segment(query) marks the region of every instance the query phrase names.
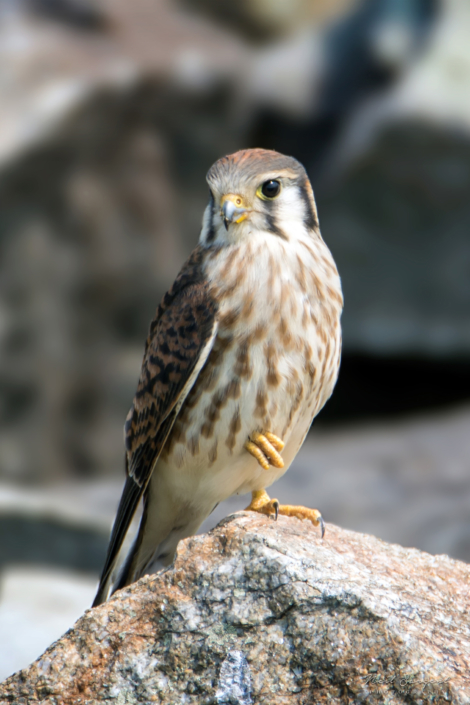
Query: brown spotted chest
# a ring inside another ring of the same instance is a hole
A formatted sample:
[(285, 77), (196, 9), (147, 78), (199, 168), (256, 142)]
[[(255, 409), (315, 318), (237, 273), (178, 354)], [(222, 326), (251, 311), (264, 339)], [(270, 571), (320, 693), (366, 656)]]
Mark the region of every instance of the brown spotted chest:
[(204, 270), (214, 297), (219, 302), (217, 335), (213, 347), (197, 380), (183, 405), (165, 449), (164, 460), (178, 467), (199, 461), (210, 466), (220, 463), (229, 463), (232, 458), (245, 455), (244, 443), (254, 431), (269, 431), (282, 438), (286, 445), (292, 440), (290, 454), (294, 457), (313, 419), (331, 394), (338, 374), (341, 343), (340, 320), (342, 297), (338, 273), (328, 249), (321, 238), (307, 234), (293, 243), (287, 243), (268, 234), (264, 240), (211, 250), (205, 251)]

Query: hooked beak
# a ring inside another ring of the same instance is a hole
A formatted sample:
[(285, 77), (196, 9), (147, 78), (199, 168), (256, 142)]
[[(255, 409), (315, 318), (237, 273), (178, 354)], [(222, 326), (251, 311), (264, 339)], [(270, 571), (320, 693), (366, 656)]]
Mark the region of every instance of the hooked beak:
[(221, 211), (225, 228), (227, 231), (230, 224), (242, 222), (248, 215), (248, 209), (244, 207), (241, 197), (235, 194), (227, 194), (221, 198)]

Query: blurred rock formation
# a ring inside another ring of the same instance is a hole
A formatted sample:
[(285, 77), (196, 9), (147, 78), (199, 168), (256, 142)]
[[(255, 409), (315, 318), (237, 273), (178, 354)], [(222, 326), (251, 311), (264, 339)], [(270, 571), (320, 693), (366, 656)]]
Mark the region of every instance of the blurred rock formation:
[(323, 233), (336, 255), (349, 305), (344, 318), (344, 333), (349, 349), (367, 350), (381, 354), (396, 353), (469, 359), (470, 345), (470, 149), (470, 52), (468, 40), (470, 9), (467, 3), (455, 0), (445, 4), (425, 51), (387, 93), (372, 97), (353, 112), (330, 157), (329, 170), (319, 202)]
[(0, 703), (75, 702), (110, 702), (210, 703), (250, 705), (363, 702), (374, 703), (453, 703), (457, 705), (468, 703), (470, 638), (467, 615), (469, 566), (443, 556), (435, 557), (328, 525), (323, 541), (310, 523), (280, 516), (278, 522), (249, 512), (229, 517), (210, 534), (182, 541), (174, 566), (118, 592), (110, 602), (87, 612), (65, 636), (50, 647), (34, 664), (7, 679), (0, 687)]
[(238, 3), (234, 3), (227, 0), (185, 0), (185, 6), (205, 11), (208, 15), (216, 18), (230, 28), (234, 28), (245, 36), (257, 41), (264, 41), (275, 40), (297, 32), (301, 27), (324, 25), (343, 15), (357, 4), (357, 0), (278, 0), (274, 2), (266, 2), (266, 0), (242, 0)]
[[(224, 73), (241, 55), (235, 41), (204, 25), (195, 35), (185, 15), (164, 2), (147, 18), (148, 3), (112, 2), (106, 8), (108, 23), (99, 31), (77, 33), (38, 12), (29, 14), (27, 4), (1, 6), (0, 46), (3, 105), (0, 115), (0, 366), (0, 475), (15, 480), (53, 479), (64, 474), (82, 477), (98, 472), (115, 474), (123, 467), (121, 427), (136, 384), (147, 327), (163, 292), (171, 283), (188, 251), (196, 243), (206, 194), (204, 172), (221, 152), (235, 148), (237, 118), (227, 120), (231, 99), (224, 87)], [(233, 129), (215, 132), (218, 122)]]
[(469, 358), (470, 341), (470, 134), (457, 130), (453, 133), (428, 124), (417, 117), (385, 125), (366, 151), (349, 164), (332, 190), (324, 194), (319, 203), (323, 234), (335, 253), (349, 307), (343, 319), (343, 331), (349, 350), (374, 352), (383, 355), (394, 354)]
[[(338, 262), (346, 291), (345, 352), (463, 356), (469, 351), (468, 226), (468, 172), (466, 161), (469, 126), (461, 120), (458, 134), (448, 128), (460, 115), (470, 73), (460, 25), (466, 8), (463, 0), (454, 0), (443, 9), (437, 32), (429, 37), (437, 11), (436, 0), (413, 0), (401, 14), (389, 0), (323, 3), (238, 3), (236, 24), (217, 23), (214, 3), (126, 0), (0, 0), (0, 477), (16, 481), (39, 481), (119, 473), (123, 467), (121, 427), (136, 384), (147, 327), (162, 294), (196, 241), (207, 194), (204, 173), (216, 158), (235, 149), (256, 144), (291, 152), (307, 164), (317, 192), (323, 233)], [(439, 97), (458, 72), (462, 98), (449, 88), (445, 115)], [(347, 85), (341, 80), (348, 65), (352, 77)], [(449, 51), (455, 59), (447, 76)]]

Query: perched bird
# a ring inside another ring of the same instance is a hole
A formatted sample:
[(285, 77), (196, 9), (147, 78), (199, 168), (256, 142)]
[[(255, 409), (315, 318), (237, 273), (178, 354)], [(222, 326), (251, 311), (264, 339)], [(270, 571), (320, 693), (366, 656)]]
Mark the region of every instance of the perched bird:
[[(331, 395), (338, 375), (341, 344), (340, 317), (343, 303), (339, 276), (332, 257), (321, 236), (312, 189), (303, 166), (293, 158), (269, 150), (249, 149), (221, 158), (207, 172), (210, 197), (203, 219), (200, 241), (159, 306), (148, 335), (137, 393), (125, 424), (127, 478), (112, 531), (108, 552), (94, 606), (106, 601), (111, 587), (113, 592), (172, 562), (179, 540), (193, 534), (218, 504), (232, 495), (252, 492), (252, 501), (247, 509), (275, 516), (281, 514), (309, 519), (323, 531), (323, 522), (319, 510), (279, 504), (264, 491), (288, 469), (303, 442), (313, 419)], [(143, 508), (139, 532), (121, 568), (117, 571), (120, 549), (142, 496)]]

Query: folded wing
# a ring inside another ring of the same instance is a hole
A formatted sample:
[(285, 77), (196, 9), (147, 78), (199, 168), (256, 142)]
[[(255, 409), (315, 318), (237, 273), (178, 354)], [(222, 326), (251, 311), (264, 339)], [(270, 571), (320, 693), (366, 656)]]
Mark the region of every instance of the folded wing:
[(170, 291), (166, 294), (151, 325), (146, 345), (140, 378), (135, 398), (125, 424), (125, 433), (127, 478), (118, 509), (98, 590), (93, 606), (99, 605), (107, 599), (112, 575), (121, 547), (134, 515), (183, 402), (192, 387), (210, 352), (217, 332), (217, 308), (201, 270), (201, 252), (198, 247), (185, 265)]

